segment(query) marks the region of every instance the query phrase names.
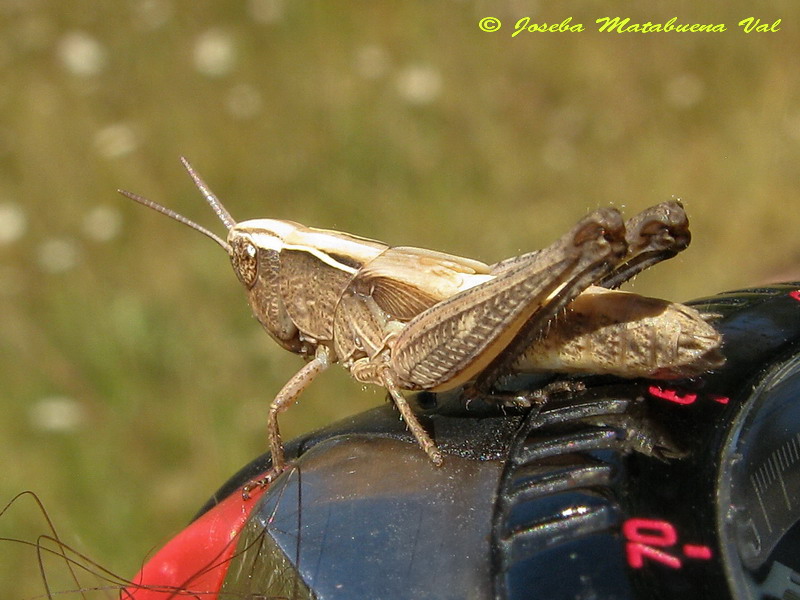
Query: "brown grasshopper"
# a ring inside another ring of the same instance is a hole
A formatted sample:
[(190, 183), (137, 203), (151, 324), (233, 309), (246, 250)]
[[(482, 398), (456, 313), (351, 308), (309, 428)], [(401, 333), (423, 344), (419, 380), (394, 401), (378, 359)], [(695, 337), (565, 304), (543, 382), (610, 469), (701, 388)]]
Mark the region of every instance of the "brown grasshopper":
[(688, 220), (679, 201), (661, 203), (624, 222), (616, 208), (602, 208), (588, 215), (550, 247), (489, 265), (478, 261), (414, 247), (396, 247), (341, 232), (312, 228), (285, 220), (257, 219), (237, 223), (184, 158), (183, 165), (228, 231), (227, 241), (175, 212), (135, 194), (119, 190), (124, 195), (196, 229), (218, 243), (229, 254), (236, 275), (245, 288), (255, 317), (281, 346), (304, 357), (307, 363), (286, 383), (269, 406), (268, 431), (273, 467), (267, 477), (253, 484), (265, 485), (284, 469), (286, 464), (277, 418), (324, 369), (338, 361), (357, 381), (385, 386), (417, 442), (437, 466), (443, 456), (410, 407), (401, 390), (446, 391), (466, 384), (470, 395), (489, 393), (499, 378), (515, 371), (550, 371), (662, 378), (690, 377), (720, 366), (725, 361), (720, 353), (721, 336), (695, 309), (679, 304), (613, 290), (639, 272), (678, 253), (690, 243)]

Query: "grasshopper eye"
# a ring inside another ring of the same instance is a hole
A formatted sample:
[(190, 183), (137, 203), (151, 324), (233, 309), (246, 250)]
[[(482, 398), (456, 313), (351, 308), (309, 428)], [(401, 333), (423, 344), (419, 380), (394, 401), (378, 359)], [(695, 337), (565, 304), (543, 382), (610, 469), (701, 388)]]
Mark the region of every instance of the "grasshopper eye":
[(258, 274), (258, 251), (255, 245), (248, 238), (238, 238), (233, 241), (231, 245), (231, 259), (235, 272), (240, 281), (249, 289), (254, 285)]

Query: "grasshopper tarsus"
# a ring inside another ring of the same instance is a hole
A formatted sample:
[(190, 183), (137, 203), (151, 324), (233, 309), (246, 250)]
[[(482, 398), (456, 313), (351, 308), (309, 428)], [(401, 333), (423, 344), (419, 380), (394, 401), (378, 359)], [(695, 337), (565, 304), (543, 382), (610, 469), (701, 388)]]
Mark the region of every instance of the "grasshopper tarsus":
[[(581, 380), (563, 379), (557, 379), (534, 389), (528, 389), (521, 391), (515, 391), (495, 390), (483, 397), (492, 402), (506, 409), (526, 411), (536, 407), (542, 407), (556, 397), (584, 392), (587, 388), (585, 382)], [(478, 398), (474, 389), (466, 390), (464, 396), (468, 404)]]
[(282, 469), (277, 469), (274, 467), (262, 477), (257, 479), (252, 480), (246, 484), (241, 489), (241, 496), (244, 501), (249, 501), (252, 497), (252, 492), (257, 489), (265, 489), (283, 473), (286, 469), (285, 465)]
[(547, 248), (490, 264), (420, 248), (397, 247), (340, 232), (318, 229), (283, 220), (257, 219), (237, 223), (194, 169), (181, 159), (193, 180), (228, 232), (225, 240), (171, 210), (133, 193), (123, 194), (205, 234), (226, 250), (257, 319), (281, 346), (310, 360), (287, 382), (269, 406), (268, 432), (274, 467), (267, 478), (256, 481), (243, 494), (272, 481), (287, 466), (277, 418), (330, 363), (339, 362), (360, 382), (385, 386), (417, 442), (435, 464), (441, 464), (443, 456), (406, 401), (402, 391), (445, 392), (467, 384), (466, 396), (489, 395), (499, 378), (512, 371), (613, 374), (628, 377), (673, 377), (706, 370), (721, 365), (720, 336), (694, 308), (611, 290), (643, 270), (682, 251), (691, 241), (685, 212), (679, 201), (664, 202), (624, 222), (618, 210), (604, 207), (586, 216), (566, 235)]

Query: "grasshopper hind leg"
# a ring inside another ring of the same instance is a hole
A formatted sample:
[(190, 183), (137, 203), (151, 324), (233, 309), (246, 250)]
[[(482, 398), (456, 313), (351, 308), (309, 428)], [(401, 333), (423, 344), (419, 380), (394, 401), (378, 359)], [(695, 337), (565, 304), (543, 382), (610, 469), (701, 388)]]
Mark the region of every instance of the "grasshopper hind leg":
[[(585, 288), (609, 272), (627, 253), (623, 222), (619, 212), (613, 209), (601, 209), (583, 219), (568, 233), (550, 247), (506, 263), (496, 273), (494, 278), (437, 304), (417, 316), (400, 332), (387, 341), (385, 352), (352, 366), (351, 373), (357, 380), (385, 385), (412, 433), (434, 463), (441, 463), (441, 454), (408, 405), (400, 390), (447, 391), (478, 377), (478, 386), (482, 380), (492, 385), (496, 379), (485, 379), (480, 374), (487, 366), (491, 377), (507, 373), (505, 358), (497, 359), (509, 345), (519, 345), (518, 353), (531, 342), (525, 338), (537, 335), (553, 316)], [(487, 391), (488, 387), (466, 391), (476, 397)]]
[[(547, 309), (535, 314), (504, 352), (496, 358), (493, 365), (481, 374), (474, 386), (474, 393), (487, 394), (495, 385), (498, 379), (510, 371), (513, 364), (567, 305), (592, 284), (612, 289), (616, 288), (642, 271), (677, 254), (689, 245), (691, 238), (687, 216), (681, 203), (675, 199), (650, 207), (624, 222), (624, 235), (627, 248), (625, 255), (614, 263), (608, 262), (592, 272), (588, 270), (583, 277), (578, 276), (564, 288), (571, 289), (570, 294), (560, 293), (561, 298), (554, 298)], [(500, 271), (505, 268), (501, 262)]]
[[(569, 272), (564, 273), (558, 287), (541, 300), (541, 305), (531, 315), (502, 351), (498, 353), (480, 374), (467, 392), (468, 396), (486, 395), (494, 388), (499, 379), (510, 373), (516, 360), (545, 330), (549, 323), (561, 313), (565, 307), (590, 286), (608, 276), (624, 260), (628, 253), (625, 227), (618, 211), (608, 208), (598, 210), (584, 218), (566, 238), (574, 240), (575, 247), (582, 249), (580, 257)], [(537, 263), (543, 257), (559, 248), (558, 244), (539, 252)], [(593, 237), (595, 242), (587, 244)]]
[(671, 200), (651, 207), (628, 219), (625, 224), (628, 253), (624, 261), (596, 284), (611, 289), (615, 289), (644, 270), (658, 263), (671, 258), (688, 247), (691, 240), (688, 219), (682, 204), (677, 200)]

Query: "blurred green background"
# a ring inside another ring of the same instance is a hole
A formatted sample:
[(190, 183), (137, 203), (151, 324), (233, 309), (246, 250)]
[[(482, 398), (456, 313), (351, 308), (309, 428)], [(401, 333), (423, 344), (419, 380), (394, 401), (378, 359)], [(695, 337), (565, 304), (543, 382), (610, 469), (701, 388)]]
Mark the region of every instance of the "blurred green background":
[[(224, 253), (208, 239), (115, 194), (119, 187), (142, 193), (222, 233), (177, 159), (186, 154), (236, 218), (273, 217), (350, 232), (395, 244), (428, 247), (490, 262), (549, 244), (589, 210), (610, 204), (631, 213), (675, 195), (683, 199), (693, 222), (694, 241), (687, 253), (638, 277), (629, 290), (681, 300), (766, 281), (800, 278), (800, 175), (800, 5), (796, 1), (740, 2), (618, 2), (613, 10), (596, 1), (509, 1), (363, 2), (122, 0), (103, 2), (0, 0), (0, 462), (0, 500), (30, 488), (40, 496), (65, 541), (121, 575), (132, 576), (149, 553), (180, 529), (213, 491), (237, 468), (266, 449), (267, 402), (302, 362), (274, 345), (253, 319)], [(335, 368), (314, 385), (281, 421), (286, 438), (383, 402), (381, 390), (364, 390)], [(0, 542), (0, 598), (29, 598), (43, 592), (35, 554), (19, 544)], [(599, 33), (593, 23), (598, 17), (621, 15), (636, 20), (727, 23), (726, 33)], [(0, 536), (33, 539), (47, 527), (27, 500), (0, 517)], [(525, 16), (552, 23), (569, 17), (588, 26), (583, 33), (524, 33), (512, 38), (514, 21)], [(782, 20), (780, 32), (744, 34), (735, 23), (748, 16)], [(499, 32), (483, 33), (477, 22), (488, 15), (503, 20)], [(47, 566), (55, 581), (64, 567)]]

